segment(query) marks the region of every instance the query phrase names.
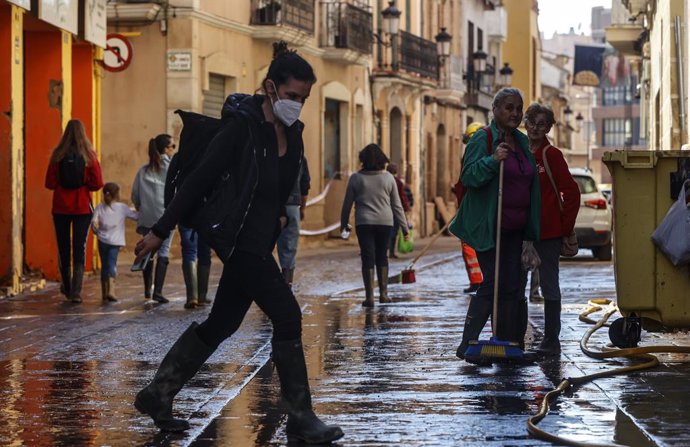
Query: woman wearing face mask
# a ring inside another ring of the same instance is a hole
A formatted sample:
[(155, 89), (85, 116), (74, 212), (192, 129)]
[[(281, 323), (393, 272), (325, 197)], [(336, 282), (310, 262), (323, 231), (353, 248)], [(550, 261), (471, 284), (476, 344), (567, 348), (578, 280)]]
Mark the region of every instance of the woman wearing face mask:
[[(537, 240), (539, 236), (540, 210), (539, 180), (533, 155), (530, 151), (527, 137), (518, 130), (523, 116), (523, 99), (519, 90), (512, 88), (503, 88), (494, 97), (492, 108), (494, 118), (490, 124), (490, 135), (483, 131), (477, 131), (470, 140), (466, 150), (461, 176), (462, 183), (467, 189), (456, 217), (450, 226), (450, 231), (476, 250), (483, 277), (483, 281), (476, 294), (471, 300), (465, 320), (462, 341), (457, 351), (457, 356), (463, 358), (469, 342), (478, 338), (493, 309), (494, 280), (497, 237), (501, 237), (501, 247), (499, 273), (499, 314), (496, 336), (503, 341), (512, 341), (524, 346), (524, 331), (522, 315), (527, 312), (527, 303), (524, 297), (521, 257), (523, 240)], [(501, 228), (497, 228), (497, 201), (499, 190), (499, 170), (501, 161), (504, 163), (503, 203)]]
[(237, 330), (253, 301), (265, 312), (273, 324), (272, 357), (280, 379), (282, 395), (288, 411), (287, 435), (309, 443), (326, 443), (344, 436), (339, 427), (325, 425), (313, 412), (301, 337), (301, 311), (294, 295), (284, 280), (272, 254), (280, 230), (287, 222), (285, 204), (298, 175), (303, 154), (302, 123), (298, 119), (302, 107), (317, 79), (309, 63), (293, 51), (288, 50), (285, 42), (274, 43), (274, 57), (262, 86), (266, 95), (233, 95), (227, 100), (223, 110), (224, 126), (211, 142), (202, 162), (187, 178), (160, 219), (137, 245), (135, 252), (139, 258), (159, 247), (178, 221), (200, 201), (204, 193), (222, 176), (228, 174), (236, 186), (228, 200), (237, 218), (222, 229), (226, 246), (214, 249), (230, 254), (224, 258), (224, 268), (210, 314), (202, 324), (193, 323), (175, 343), (163, 360), (152, 382), (138, 393), (134, 404), (138, 410), (151, 416), (158, 427), (166, 431), (182, 431), (190, 428), (187, 420), (174, 418), (172, 414), (172, 399), (221, 343)]

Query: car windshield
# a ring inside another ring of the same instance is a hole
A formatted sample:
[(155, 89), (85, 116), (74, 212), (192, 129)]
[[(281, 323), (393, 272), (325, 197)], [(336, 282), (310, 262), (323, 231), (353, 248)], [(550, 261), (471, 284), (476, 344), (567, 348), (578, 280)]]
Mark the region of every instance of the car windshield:
[(578, 185), (581, 194), (586, 194), (598, 192), (595, 181), (591, 177), (583, 176), (573, 176)]

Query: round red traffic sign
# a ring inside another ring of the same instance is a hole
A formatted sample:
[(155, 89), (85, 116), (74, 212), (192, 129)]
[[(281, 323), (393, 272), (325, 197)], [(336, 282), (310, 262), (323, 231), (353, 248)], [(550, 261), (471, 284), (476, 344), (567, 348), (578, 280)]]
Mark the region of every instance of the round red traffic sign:
[(126, 37), (120, 34), (108, 34), (106, 42), (106, 48), (104, 52), (103, 66), (107, 71), (117, 72), (125, 70), (131, 62), (133, 54), (132, 45)]

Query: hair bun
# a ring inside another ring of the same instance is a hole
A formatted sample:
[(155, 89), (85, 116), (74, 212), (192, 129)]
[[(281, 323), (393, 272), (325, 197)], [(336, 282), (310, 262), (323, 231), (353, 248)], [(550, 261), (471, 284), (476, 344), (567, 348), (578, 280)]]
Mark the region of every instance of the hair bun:
[(273, 43), (273, 58), (274, 60), (284, 55), (294, 52), (288, 48), (288, 44), (285, 40), (281, 40)]

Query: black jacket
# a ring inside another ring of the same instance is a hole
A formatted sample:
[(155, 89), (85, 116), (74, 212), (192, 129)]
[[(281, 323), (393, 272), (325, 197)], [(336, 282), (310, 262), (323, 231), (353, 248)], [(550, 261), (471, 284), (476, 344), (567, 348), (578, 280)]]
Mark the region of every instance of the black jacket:
[[(277, 152), (271, 124), (265, 121), (261, 105), (265, 99), (263, 95), (230, 95), (223, 109), (223, 127), (212, 140), (203, 159), (195, 170), (189, 174), (162, 216), (152, 229), (154, 234), (162, 238), (167, 237), (180, 219), (205, 199), (214, 206), (202, 206), (203, 227), (196, 229), (202, 237), (216, 252), (224, 262), (232, 255), (246, 217), (252, 205), (253, 196), (259, 182), (257, 157), (265, 155), (269, 144)], [(292, 185), (296, 181), (304, 151), (302, 137), (303, 123), (298, 121), (285, 131), (290, 149), (299, 151), (288, 172), (280, 172), (281, 177), (286, 175)], [(279, 214), (286, 215), (284, 209), (290, 190), (282, 191), (278, 192), (278, 201), (283, 211)], [(277, 230), (270, 246), (275, 244), (278, 234)], [(251, 135), (254, 144), (248, 144)], [(278, 225), (276, 221), (267, 225)]]

